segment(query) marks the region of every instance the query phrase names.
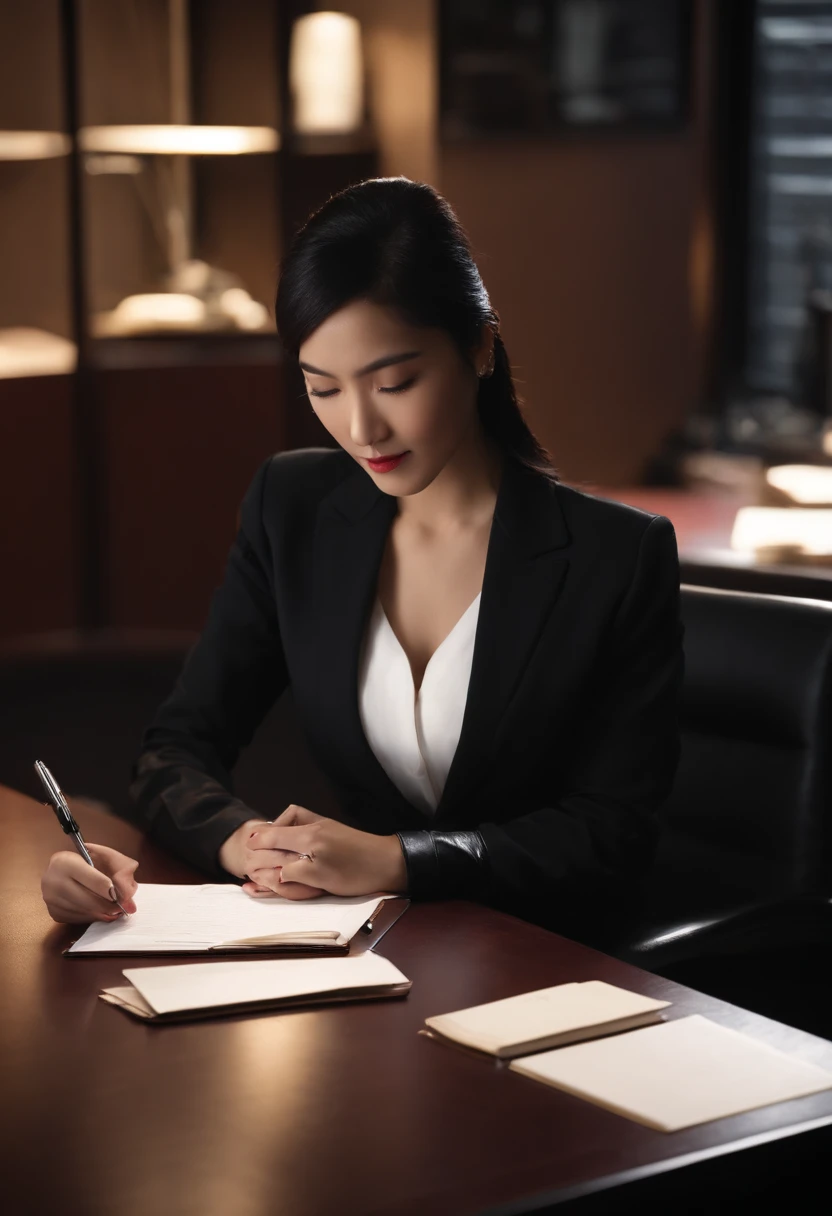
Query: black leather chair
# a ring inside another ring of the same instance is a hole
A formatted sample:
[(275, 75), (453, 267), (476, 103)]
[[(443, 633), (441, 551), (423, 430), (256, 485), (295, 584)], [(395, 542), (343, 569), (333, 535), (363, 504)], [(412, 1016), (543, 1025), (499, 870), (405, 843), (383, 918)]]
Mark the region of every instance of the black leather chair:
[(824, 1034), (832, 1030), (825, 974), (832, 934), (832, 603), (686, 586), (682, 588), (686, 665), (681, 721), (683, 736), (682, 756), (674, 791), (663, 813), (664, 830), (642, 915), (617, 952), (642, 966)]

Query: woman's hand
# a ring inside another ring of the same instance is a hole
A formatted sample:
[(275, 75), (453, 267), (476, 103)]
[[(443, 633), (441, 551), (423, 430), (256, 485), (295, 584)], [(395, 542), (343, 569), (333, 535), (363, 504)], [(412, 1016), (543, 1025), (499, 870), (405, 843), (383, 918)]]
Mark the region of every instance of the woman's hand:
[(335, 820), (322, 817), (303, 807), (292, 805), (272, 824), (259, 825), (249, 837), (249, 866), (247, 873), (253, 881), (242, 888), (252, 894), (271, 892), (290, 898), (309, 898), (300, 888), (346, 896), (372, 894), (377, 892), (404, 893), (407, 886), (405, 861), (396, 835), (381, 836), (351, 828)]
[(265, 863), (262, 852), (255, 853), (250, 843), (252, 834), (269, 825), (269, 821), (253, 820), (246, 822), (226, 839), (219, 852), (220, 865), (236, 877), (249, 879), (241, 887), (246, 894), (259, 896), (278, 894), (287, 898), (296, 899), (312, 898), (323, 893), (319, 888), (300, 883), (281, 883), (279, 891), (275, 891), (283, 860), (292, 860), (295, 855), (272, 849), (273, 856)]
[(60, 923), (89, 923), (93, 921), (112, 921), (124, 915), (116, 906), (111, 894), (114, 889), (120, 903), (129, 914), (137, 910), (133, 897), (138, 885), (133, 876), (139, 862), (106, 846), (87, 843), (87, 848), (95, 864), (93, 869), (76, 851), (61, 851), (53, 854), (41, 879), (41, 889), (50, 917)]

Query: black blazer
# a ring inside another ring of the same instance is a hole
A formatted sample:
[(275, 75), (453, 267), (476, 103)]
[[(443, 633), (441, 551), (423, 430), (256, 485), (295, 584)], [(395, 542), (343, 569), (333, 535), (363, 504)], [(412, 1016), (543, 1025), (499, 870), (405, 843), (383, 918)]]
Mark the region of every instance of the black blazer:
[(214, 878), (230, 879), (216, 857), (222, 842), (245, 820), (259, 816), (231, 794), (231, 768), (271, 706), (288, 684), (312, 754), (340, 796), (344, 820), (374, 833), (401, 833), (413, 897), (470, 895), (580, 936), (579, 926), (592, 909), (628, 893), (649, 865), (657, 837), (657, 811), (671, 788), (678, 758), (677, 704), (683, 669), (678, 562), (674, 530), (667, 519), (565, 487), (506, 458), (489, 539), (468, 694), (459, 742), (435, 816), (430, 819), (405, 799), (377, 761), (364, 735), (358, 711), (357, 668), (363, 631), (374, 600), (383, 548), (397, 505), (343, 449), (309, 448), (272, 455), (258, 470), (241, 506), (240, 527), (204, 629), (174, 689), (145, 734), (130, 793), (152, 836)]

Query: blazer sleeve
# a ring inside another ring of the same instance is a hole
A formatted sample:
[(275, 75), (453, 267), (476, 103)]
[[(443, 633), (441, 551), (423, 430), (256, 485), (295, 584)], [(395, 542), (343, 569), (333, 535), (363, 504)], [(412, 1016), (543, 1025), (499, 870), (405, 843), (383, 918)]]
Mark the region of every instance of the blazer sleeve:
[(626, 886), (632, 877), (650, 867), (658, 832), (657, 812), (671, 790), (679, 758), (678, 703), (684, 668), (678, 558), (675, 533), (669, 520), (657, 515), (642, 533), (633, 575), (607, 636), (599, 642), (597, 678), (584, 701), (575, 752), (556, 801), (504, 822), (482, 822), (474, 832), (399, 832), (407, 866), (410, 894), (415, 898), (473, 897), (539, 915), (589, 900)]
[(141, 752), (133, 767), (130, 797), (143, 827), (165, 848), (216, 879), (234, 879), (219, 865), (218, 852), (225, 839), (247, 820), (260, 817), (233, 794), (231, 772), (239, 754), (289, 681), (281, 639), (274, 592), (270, 580), (270, 553), (262, 519), (262, 501), (272, 457), (259, 468), (241, 504), (239, 529), (229, 554), (222, 583), (213, 594), (205, 628), (189, 654), (175, 686), (142, 738)]

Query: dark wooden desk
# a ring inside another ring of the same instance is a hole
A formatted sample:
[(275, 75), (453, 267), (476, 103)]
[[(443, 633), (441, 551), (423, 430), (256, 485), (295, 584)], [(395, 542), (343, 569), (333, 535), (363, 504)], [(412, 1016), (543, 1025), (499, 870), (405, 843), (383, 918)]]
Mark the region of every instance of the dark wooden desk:
[[(277, 1216), (435, 1216), (556, 1210), (617, 1212), (636, 1202), (672, 1202), (674, 1211), (724, 1211), (718, 1200), (754, 1183), (772, 1193), (772, 1173), (798, 1167), (791, 1194), (800, 1212), (828, 1211), (801, 1194), (801, 1182), (828, 1151), (832, 1121), (832, 1091), (674, 1134), (661, 1134), (417, 1034), (425, 1016), (559, 982), (599, 978), (673, 1001), (675, 1015), (700, 1012), (824, 1066), (832, 1067), (832, 1044), (696, 993), (506, 916), (467, 903), (412, 906), (378, 947), (414, 981), (407, 1000), (221, 1019), (188, 1025), (146, 1026), (98, 1000), (99, 989), (119, 982), (126, 959), (63, 958), (59, 952), (79, 930), (52, 924), (41, 901), (38, 875), (63, 840), (51, 813), (30, 799), (0, 788), (2, 961), (0, 965), (0, 1040), (2, 1044), (0, 1166), (4, 1211), (10, 1216)], [(164, 856), (126, 824), (93, 811), (76, 811), (87, 838), (137, 855), (140, 881), (194, 881), (196, 876)]]
[(752, 504), (750, 499), (671, 488), (585, 486), (590, 492), (666, 516), (671, 520), (676, 531), (679, 549), (682, 582), (687, 584), (786, 596), (832, 600), (832, 568), (828, 565), (761, 564), (752, 555), (732, 550), (730, 544), (732, 530), (739, 507)]

